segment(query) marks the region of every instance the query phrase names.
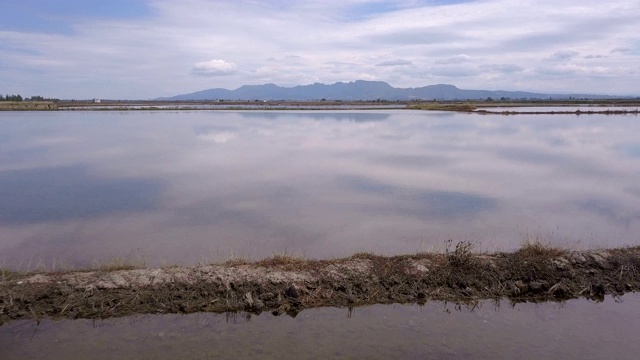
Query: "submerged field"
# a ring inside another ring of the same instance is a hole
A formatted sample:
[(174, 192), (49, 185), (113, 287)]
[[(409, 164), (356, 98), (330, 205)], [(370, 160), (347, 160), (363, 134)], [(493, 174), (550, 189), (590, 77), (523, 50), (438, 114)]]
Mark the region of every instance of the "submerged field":
[[(349, 110), (261, 111), (256, 109), (244, 111), (0, 111), (2, 159), (0, 169), (0, 321), (13, 330), (21, 320), (50, 324), (47, 319), (96, 319), (151, 314), (218, 313), (268, 313), (297, 315), (302, 309), (389, 304), (419, 304), (442, 301), (473, 306), (483, 301), (536, 302), (583, 298), (597, 300), (639, 290), (640, 201), (637, 117), (575, 114), (508, 116), (450, 111), (390, 110)], [(120, 259), (147, 259), (146, 264), (129, 263)]]

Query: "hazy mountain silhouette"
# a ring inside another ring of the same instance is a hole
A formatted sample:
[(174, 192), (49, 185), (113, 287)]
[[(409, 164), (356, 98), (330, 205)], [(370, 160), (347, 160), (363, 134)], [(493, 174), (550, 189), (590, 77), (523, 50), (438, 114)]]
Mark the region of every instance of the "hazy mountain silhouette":
[(157, 100), (292, 100), (342, 100), (346, 101), (383, 99), (384, 100), (461, 100), (486, 99), (490, 97), (494, 99), (508, 98), (515, 99), (531, 98), (544, 99), (552, 98), (556, 99), (579, 98), (608, 98), (610, 96), (578, 94), (550, 94), (516, 91), (464, 90), (452, 85), (442, 84), (413, 88), (395, 88), (383, 81), (367, 81), (360, 80), (353, 82), (339, 82), (329, 85), (317, 83), (292, 87), (281, 87), (274, 84), (256, 85), (246, 85), (234, 90), (218, 88), (170, 97), (158, 98)]

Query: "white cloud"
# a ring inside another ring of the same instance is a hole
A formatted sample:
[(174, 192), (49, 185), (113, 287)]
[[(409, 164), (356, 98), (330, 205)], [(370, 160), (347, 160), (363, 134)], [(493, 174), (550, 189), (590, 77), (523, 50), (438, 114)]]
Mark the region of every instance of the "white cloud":
[(401, 59), (398, 59), (394, 60), (389, 60), (383, 61), (375, 65), (378, 66), (399, 66), (408, 65), (412, 64), (412, 62), (407, 60)]
[(571, 75), (611, 75), (615, 74), (616, 69), (609, 68), (600, 66), (589, 66), (581, 65), (573, 63), (568, 63), (566, 64), (560, 64), (549, 67), (544, 67), (539, 69), (539, 72), (549, 74), (562, 76)]
[(221, 60), (217, 59), (213, 59), (209, 61), (196, 63), (192, 68), (192, 72), (197, 75), (212, 76), (227, 75), (232, 74), (237, 71), (237, 67), (234, 63)]
[(568, 60), (579, 55), (579, 53), (575, 51), (571, 50), (561, 50), (563, 51), (558, 51), (554, 53), (549, 57), (548, 56), (548, 60), (557, 61), (561, 61)]
[(223, 131), (221, 132), (210, 132), (199, 134), (198, 138), (205, 141), (210, 141), (219, 144), (223, 144), (228, 142), (236, 138), (237, 136), (234, 132)]
[(511, 73), (520, 72), (524, 70), (524, 68), (518, 65), (512, 64), (494, 64), (490, 65), (483, 65), (483, 68), (485, 68), (493, 72), (504, 73)]
[(622, 53), (624, 54), (629, 53), (633, 50), (632, 49), (624, 47), (618, 47), (611, 50), (611, 53)]
[[(148, 3), (154, 10), (143, 18), (105, 19), (75, 17), (72, 33), (55, 35), (33, 32), (0, 31), (0, 81), (4, 92), (68, 98), (149, 98), (172, 95), (211, 88), (211, 76), (215, 76), (215, 86), (233, 89), (245, 84), (273, 83), (286, 86), (319, 82), (326, 83), (364, 79), (382, 80), (399, 87), (413, 87), (439, 83), (450, 83), (463, 88), (544, 91), (548, 88), (562, 86), (555, 90), (621, 94), (638, 93), (640, 53), (636, 22), (640, 15), (640, 0), (585, 1), (560, 4), (550, 0), (483, 0), (444, 5), (432, 5), (438, 2), (416, 2), (408, 6), (394, 6), (360, 16), (349, 16), (349, 12), (363, 4), (362, 0), (276, 2), (187, 0), (183, 1), (153, 0)], [(565, 62), (591, 71), (578, 71), (551, 67)], [(603, 82), (600, 77), (604, 71), (610, 81)], [(591, 54), (608, 53), (615, 54), (605, 57)]]
[(471, 60), (470, 56), (469, 56), (465, 54), (457, 54), (459, 55), (452, 56), (448, 58), (440, 59), (438, 59), (433, 62), (436, 64), (458, 64), (470, 61)]

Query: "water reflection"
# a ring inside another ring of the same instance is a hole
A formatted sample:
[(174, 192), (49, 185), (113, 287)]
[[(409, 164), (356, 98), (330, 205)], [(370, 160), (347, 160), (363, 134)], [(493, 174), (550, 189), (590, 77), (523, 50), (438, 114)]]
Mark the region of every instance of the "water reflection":
[(359, 122), (375, 122), (387, 120), (390, 115), (389, 113), (377, 112), (364, 112), (344, 111), (336, 112), (316, 111), (294, 112), (255, 112), (240, 112), (243, 118), (260, 119), (268, 119), (272, 120), (281, 119), (285, 120), (287, 119), (304, 120), (311, 119), (317, 121), (349, 121), (358, 123)]
[(99, 217), (118, 212), (136, 212), (155, 209), (161, 191), (160, 181), (155, 179), (112, 179), (91, 176), (83, 165), (58, 167), (0, 171), (0, 224), (32, 224)]
[(0, 257), (0, 266), (23, 267), (29, 262), (58, 263), (81, 266), (117, 256), (145, 253), (151, 265), (200, 263), (240, 256), (257, 258), (285, 252), (313, 257), (345, 256), (361, 251), (391, 254), (443, 249), (446, 239), (478, 241), (482, 250), (517, 248), (525, 236), (536, 236), (552, 243), (583, 248), (637, 244), (640, 239), (640, 220), (638, 216), (640, 165), (633, 156), (633, 144), (640, 142), (640, 123), (626, 116), (523, 115), (512, 117), (399, 110), (351, 111), (250, 111), (100, 112), (0, 112)]
[(118, 319), (99, 320), (31, 321), (16, 321), (0, 326), (0, 345), (6, 358), (37, 359), (87, 358), (98, 359), (126, 358), (147, 359), (206, 358), (226, 359), (261, 358), (356, 358), (379, 359), (471, 358), (478, 359), (526, 358), (635, 359), (640, 349), (637, 339), (640, 325), (636, 320), (640, 314), (640, 296), (629, 293), (616, 301), (608, 297), (602, 304), (584, 300), (575, 300), (564, 303), (518, 304), (513, 307), (507, 302), (483, 302), (474, 307), (460, 306), (431, 301), (422, 306), (381, 305), (351, 309), (324, 308), (305, 310), (293, 318), (286, 316), (275, 317), (269, 314), (250, 316), (239, 314), (142, 315)]
[(621, 144), (617, 147), (623, 155), (624, 155), (635, 158), (640, 158), (640, 143), (629, 143), (625, 144)]
[(589, 198), (576, 202), (577, 207), (584, 211), (590, 212), (599, 216), (607, 219), (613, 223), (617, 223), (620, 227), (627, 228), (632, 224), (640, 221), (640, 209), (637, 207), (629, 207), (616, 202), (614, 202), (608, 199)]
[(345, 187), (347, 191), (354, 194), (361, 193), (378, 195), (379, 202), (364, 204), (358, 211), (372, 214), (393, 216), (399, 214), (405, 216), (428, 220), (435, 218), (443, 218), (450, 219), (458, 217), (464, 217), (492, 210), (496, 205), (496, 200), (486, 197), (468, 193), (444, 191), (436, 191), (429, 189), (418, 189), (404, 188), (378, 182), (363, 177), (351, 176), (336, 179), (339, 187)]
[(589, 104), (584, 104), (580, 105), (555, 106), (509, 107), (486, 107), (481, 109), (491, 112), (533, 112), (537, 113), (558, 112), (574, 112), (579, 111), (585, 113), (591, 112), (618, 111), (627, 111), (631, 112), (639, 110), (637, 106), (596, 106)]

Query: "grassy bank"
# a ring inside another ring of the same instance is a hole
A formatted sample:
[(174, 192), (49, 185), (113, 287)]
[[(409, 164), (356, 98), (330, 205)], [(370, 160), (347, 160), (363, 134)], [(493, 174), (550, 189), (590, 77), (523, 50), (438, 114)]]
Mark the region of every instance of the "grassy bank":
[[(28, 101), (0, 101), (0, 110), (10, 111), (59, 110), (71, 111), (75, 110), (80, 111), (94, 110), (99, 111), (173, 111), (186, 110), (190, 111), (201, 110), (240, 110), (244, 111), (253, 110), (261, 111), (270, 110), (366, 110), (409, 109), (434, 111), (471, 112), (489, 114), (503, 114), (507, 115), (526, 114), (637, 114), (640, 106), (640, 100), (615, 100), (599, 99), (595, 100), (572, 101), (560, 100), (518, 101), (514, 100), (496, 101), (471, 100), (433, 101), (265, 101), (226, 101), (222, 102), (213, 100), (193, 101), (152, 101), (130, 100), (104, 100), (98, 103), (91, 100)], [(542, 107), (567, 108), (576, 106), (587, 107), (600, 106), (617, 108), (612, 110), (600, 110), (566, 111), (559, 109), (544, 112), (526, 110), (531, 107)], [(503, 107), (518, 108), (518, 110), (501, 111)]]
[(54, 102), (48, 101), (23, 101), (19, 102), (9, 101), (0, 101), (0, 111), (33, 111), (54, 110), (58, 110), (58, 104)]
[(484, 254), (474, 253), (469, 243), (459, 243), (455, 248), (442, 253), (426, 253), (388, 257), (366, 254), (358, 254), (342, 259), (316, 260), (278, 256), (256, 262), (235, 261), (215, 265), (153, 269), (114, 270), (102, 269), (60, 273), (17, 273), (4, 270), (0, 274), (0, 323), (15, 319), (68, 318), (102, 318), (143, 313), (176, 313), (245, 311), (257, 313), (267, 311), (277, 314), (287, 313), (294, 314), (303, 309), (324, 306), (341, 306), (348, 307), (380, 303), (423, 303), (430, 300), (472, 302), (484, 299), (508, 298), (515, 302), (530, 301), (557, 301), (580, 297), (602, 300), (606, 294), (619, 294), (640, 290), (640, 247), (584, 251), (570, 251), (529, 243), (515, 252)]
[(477, 108), (477, 104), (471, 103), (441, 103), (434, 102), (430, 103), (422, 103), (414, 105), (411, 105), (407, 108), (419, 110), (442, 111), (468, 112), (474, 112)]
[(560, 115), (564, 114), (579, 115), (592, 115), (596, 114), (613, 115), (636, 115), (640, 114), (640, 109), (638, 108), (621, 109), (611, 110), (573, 110), (565, 111), (561, 110), (547, 111), (529, 111), (522, 109), (524, 110), (513, 111), (515, 110), (504, 111), (497, 109), (488, 110), (482, 109), (475, 111), (480, 114), (516, 115)]

